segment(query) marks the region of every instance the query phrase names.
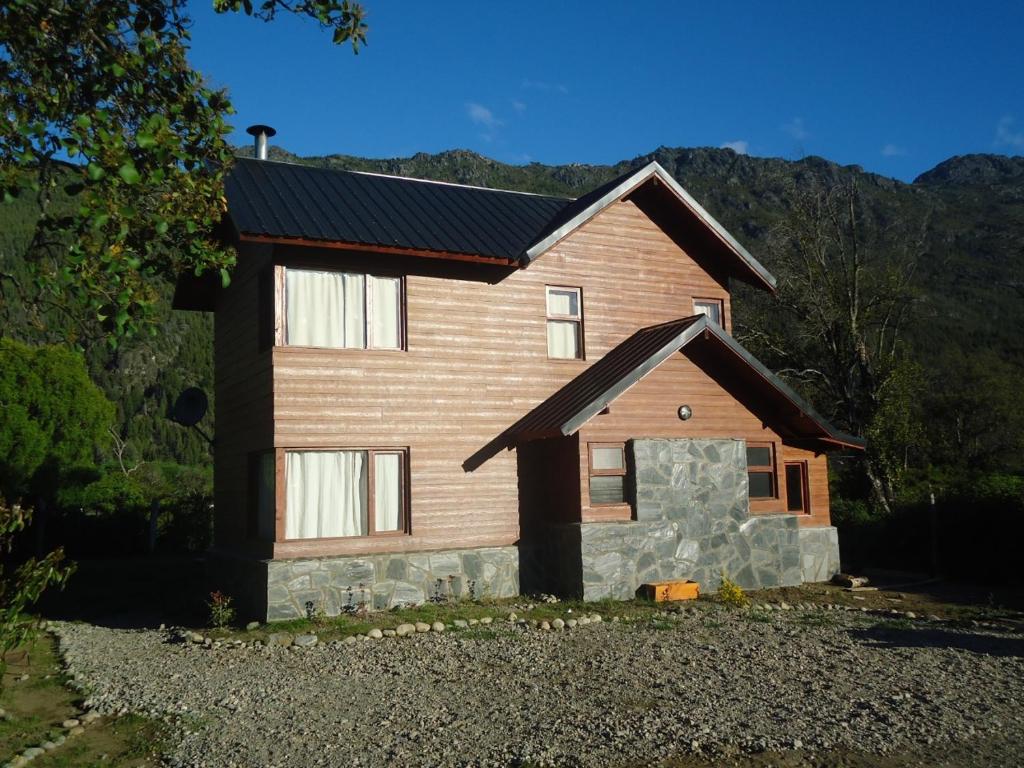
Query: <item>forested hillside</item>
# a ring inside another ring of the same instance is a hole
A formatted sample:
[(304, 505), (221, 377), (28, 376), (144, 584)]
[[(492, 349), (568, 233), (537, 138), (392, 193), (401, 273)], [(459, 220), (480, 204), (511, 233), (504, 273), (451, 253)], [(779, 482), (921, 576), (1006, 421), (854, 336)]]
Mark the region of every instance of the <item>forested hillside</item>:
[[(914, 306), (906, 337), (913, 354), (927, 373), (948, 381), (974, 368), (1009, 375), (1024, 367), (1024, 158), (982, 155), (952, 158), (907, 184), (814, 157), (798, 161), (742, 156), (729, 150), (669, 148), (611, 166), (573, 164), (561, 166), (503, 164), (464, 150), (377, 161), (340, 155), (300, 159), (275, 146), (272, 159), (575, 197), (634, 167), (656, 159), (771, 270), (773, 253), (765, 245), (774, 225), (788, 215), (791, 191), (816, 180), (827, 184), (855, 180), (868, 212), (863, 226), (877, 228), (883, 240), (887, 232), (905, 233), (922, 226), (923, 257), (916, 272)], [(171, 312), (168, 307), (153, 336), (131, 340), (114, 353), (102, 344), (79, 340), (85, 347), (91, 374), (118, 408), (119, 428), (135, 457), (191, 464), (209, 461), (204, 441), (165, 420), (167, 408), (179, 391), (194, 384), (212, 392), (212, 321), (207, 315)], [(44, 308), (40, 313), (28, 312), (10, 281), (5, 281), (3, 334), (29, 341), (60, 341), (62, 323)], [(26, 208), (6, 205), (0, 209), (0, 271), (21, 282), (28, 280), (20, 249), (31, 228), (31, 212)], [(737, 292), (737, 323), (754, 327), (771, 314), (763, 298), (739, 285)], [(161, 289), (169, 303), (170, 285)]]

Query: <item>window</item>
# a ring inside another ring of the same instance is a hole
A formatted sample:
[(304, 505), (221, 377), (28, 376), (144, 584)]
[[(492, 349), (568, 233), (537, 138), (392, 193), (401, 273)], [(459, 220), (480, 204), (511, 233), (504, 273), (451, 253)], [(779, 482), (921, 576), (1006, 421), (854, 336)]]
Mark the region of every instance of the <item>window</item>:
[(785, 467), (787, 511), (795, 513), (810, 514), (807, 474), (807, 462), (786, 462)]
[(548, 357), (555, 359), (583, 359), (581, 292), (579, 288), (551, 287), (546, 287)]
[(714, 299), (694, 299), (693, 305), (695, 314), (704, 314), (711, 321), (720, 326), (723, 326), (723, 301)]
[(746, 450), (749, 485), (749, 498), (755, 499), (776, 498), (776, 484), (774, 458), (774, 449), (772, 443), (749, 443)]
[(331, 538), (403, 533), (406, 529), (404, 468), (405, 451), (393, 449), (383, 450), (304, 451), (287, 451), (285, 470), (286, 500), (285, 539)]
[(623, 443), (616, 444), (590, 444), (590, 505), (626, 504), (626, 467)]
[(330, 348), (381, 349), (400, 349), (402, 345), (401, 279), (396, 277), (381, 277), (363, 274), (288, 268), (285, 275), (286, 344), (291, 345)]
[(274, 451), (265, 451), (249, 454), (249, 481), (250, 487), (248, 533), (249, 537), (273, 542), (275, 536), (276, 490), (276, 466)]

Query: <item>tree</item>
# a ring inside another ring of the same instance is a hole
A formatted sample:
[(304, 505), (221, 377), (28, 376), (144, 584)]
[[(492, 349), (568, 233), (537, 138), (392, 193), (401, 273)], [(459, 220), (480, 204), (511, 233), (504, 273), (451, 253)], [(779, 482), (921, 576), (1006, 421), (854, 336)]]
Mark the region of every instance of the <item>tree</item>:
[(56, 480), (72, 469), (94, 466), (97, 454), (104, 447), (108, 428), (114, 417), (113, 406), (90, 380), (81, 355), (65, 348), (51, 346), (33, 347), (8, 339), (0, 339), (0, 490), (0, 495), (14, 501), (34, 493), (47, 497), (56, 490)]
[[(873, 215), (863, 202), (855, 181), (841, 182), (798, 189), (792, 183), (786, 192), (792, 207), (770, 234), (769, 246), (779, 283), (772, 310), (755, 329), (745, 328), (740, 335), (777, 368), (778, 373), (802, 389), (839, 427), (869, 438), (865, 469), (874, 497), (881, 507), (890, 511), (903, 456), (916, 439), (918, 428), (912, 421), (913, 377), (908, 377), (901, 340), (913, 303), (913, 282), (927, 223), (897, 220), (865, 222)], [(892, 436), (888, 420), (894, 413), (910, 419), (900, 425), (900, 436)]]
[[(215, 233), (225, 209), (223, 182), (231, 160), (226, 119), (233, 111), (225, 93), (210, 89), (186, 61), (190, 23), (184, 0), (9, 0), (0, 6), (0, 192), (6, 202), (28, 197), (36, 209), (36, 221), (25, 255), (34, 268), (34, 280), (11, 286), (12, 276), (0, 277), (0, 288), (17, 290), (32, 302), (61, 310), (73, 338), (96, 332), (114, 342), (138, 332), (150, 319), (156, 296), (153, 283), (185, 273), (217, 272), (226, 284), (235, 257)], [(217, 12), (243, 12), (269, 22), (281, 11), (311, 18), (333, 31), (334, 43), (350, 42), (355, 50), (366, 41), (363, 7), (346, 0), (266, 0), (255, 8), (250, 0), (213, 0)]]
[[(2, 692), (7, 653), (31, 639), (37, 628), (37, 624), (25, 615), (24, 611), (37, 601), (47, 587), (64, 585), (74, 570), (74, 566), (64, 564), (63, 549), (57, 549), (40, 560), (28, 559), (10, 573), (7, 557), (0, 558), (0, 692)], [(26, 527), (32, 514), (16, 505), (10, 506), (0, 496), (0, 555), (10, 555), (16, 535)]]

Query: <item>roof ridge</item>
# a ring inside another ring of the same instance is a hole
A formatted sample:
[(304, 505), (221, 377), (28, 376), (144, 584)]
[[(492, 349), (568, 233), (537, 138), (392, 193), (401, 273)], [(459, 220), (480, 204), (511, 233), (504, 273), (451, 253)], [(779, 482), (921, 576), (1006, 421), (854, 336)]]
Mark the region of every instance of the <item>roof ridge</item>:
[(363, 171), (340, 168), (334, 168), (280, 160), (261, 160), (249, 157), (239, 157), (238, 160), (261, 163), (268, 163), (318, 171), (336, 173), (347, 173), (386, 178), (390, 178), (398, 180), (457, 187), (490, 192), (496, 192), (537, 197), (568, 202), (574, 202), (576, 198), (530, 192), (501, 188), (495, 188), (437, 180), (368, 171)]

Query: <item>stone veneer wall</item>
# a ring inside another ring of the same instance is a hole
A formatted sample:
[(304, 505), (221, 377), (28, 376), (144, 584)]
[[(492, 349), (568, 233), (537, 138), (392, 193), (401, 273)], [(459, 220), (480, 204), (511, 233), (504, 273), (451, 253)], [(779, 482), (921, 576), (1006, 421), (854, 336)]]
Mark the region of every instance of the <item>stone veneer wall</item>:
[(837, 528), (829, 527), (800, 528), (801, 566), (802, 582), (821, 582), (828, 581), (835, 575), (840, 572), (840, 558)]
[(305, 617), (307, 601), (328, 615), (337, 615), (349, 604), (364, 602), (372, 609), (379, 610), (426, 602), (437, 594), (457, 597), (470, 596), (470, 581), (475, 596), (509, 597), (519, 593), (519, 553), (516, 546), (414, 553), (395, 553), (365, 556), (266, 561), (267, 573), (267, 594), (266, 621)]
[(586, 600), (633, 597), (639, 585), (645, 581), (688, 578), (699, 582), (705, 591), (716, 591), (723, 572), (745, 589), (795, 585), (802, 582), (800, 535), (796, 515), (749, 515), (745, 444), (742, 440), (637, 439), (628, 444), (635, 475), (635, 522), (578, 524), (558, 533), (568, 550), (577, 535), (582, 569), (579, 591)]

